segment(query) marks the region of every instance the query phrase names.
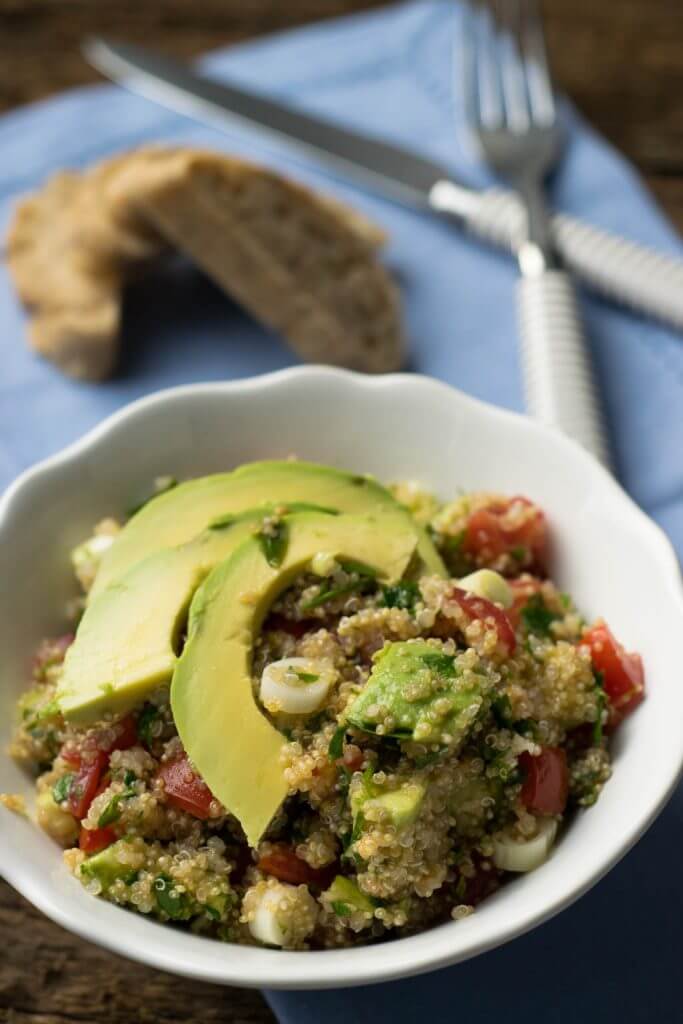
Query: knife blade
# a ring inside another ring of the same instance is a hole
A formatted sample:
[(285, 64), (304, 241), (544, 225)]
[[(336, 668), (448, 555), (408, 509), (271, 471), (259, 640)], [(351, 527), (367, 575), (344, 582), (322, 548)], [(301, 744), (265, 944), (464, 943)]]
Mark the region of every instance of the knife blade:
[[(293, 144), (318, 158), (322, 163), (375, 192), (399, 202), (448, 218), (471, 234), (514, 253), (524, 237), (524, 211), (515, 194), (502, 189), (472, 190), (457, 180), (446, 168), (409, 150), (357, 132), (224, 81), (219, 82), (196, 73), (187, 65), (137, 46), (96, 37), (85, 40), (82, 49), (87, 60), (106, 77), (151, 100), (200, 121), (228, 128), (242, 121)], [(553, 238), (564, 265), (589, 287), (604, 296), (683, 330), (683, 262), (558, 212), (552, 217)]]

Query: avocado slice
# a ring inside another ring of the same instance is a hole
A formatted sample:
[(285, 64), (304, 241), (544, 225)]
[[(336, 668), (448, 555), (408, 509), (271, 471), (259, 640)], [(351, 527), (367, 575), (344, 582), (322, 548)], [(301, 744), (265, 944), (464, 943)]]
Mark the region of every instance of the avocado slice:
[(216, 474), (188, 481), (151, 500), (129, 521), (103, 556), (90, 595), (91, 600), (113, 582), (117, 581), (134, 565), (155, 552), (186, 543), (207, 527), (212, 520), (229, 513), (240, 513), (264, 504), (300, 502), (314, 503), (346, 513), (362, 514), (377, 513), (385, 509), (403, 516), (418, 538), (418, 551), (426, 570), (431, 574), (446, 575), (443, 563), (428, 535), (396, 501), (388, 491), (371, 478), (312, 463), (293, 461), (267, 461), (246, 464), (230, 473)]
[(373, 568), (379, 578), (392, 583), (401, 578), (414, 553), (417, 535), (407, 518), (391, 510), (375, 515), (334, 517), (304, 512), (287, 518), (288, 541), (278, 566), (270, 565), (257, 539), (246, 540), (231, 557), (215, 568), (197, 591), (190, 607), (187, 643), (174, 671), (171, 689), (171, 704), (176, 726), (187, 753), (215, 796), (240, 820), (250, 845), (255, 846), (288, 792), (279, 756), (286, 741), (257, 707), (252, 693), (251, 670), (253, 644), (263, 619), (278, 595), (309, 567), (313, 558), (322, 550), (342, 560), (352, 560)]
[(480, 675), (462, 667), (462, 655), (449, 655), (423, 639), (389, 643), (374, 656), (374, 665), (367, 683), (346, 713), (347, 720), (354, 726), (373, 733), (389, 716), (391, 724), (384, 734), (402, 739), (411, 739), (421, 743), (455, 746), (462, 742), (478, 715), (493, 684), (483, 667)]
[[(233, 518), (224, 517), (187, 544), (155, 553), (133, 567), (117, 582), (103, 590), (87, 607), (78, 627), (75, 641), (68, 650), (56, 695), (59, 710), (70, 720), (85, 722), (95, 720), (106, 712), (122, 713), (136, 705), (157, 687), (170, 679), (177, 659), (176, 649), (192, 596), (208, 573), (258, 530), (259, 521), (274, 508), (264, 507)], [(301, 504), (293, 503), (292, 510), (302, 508)]]

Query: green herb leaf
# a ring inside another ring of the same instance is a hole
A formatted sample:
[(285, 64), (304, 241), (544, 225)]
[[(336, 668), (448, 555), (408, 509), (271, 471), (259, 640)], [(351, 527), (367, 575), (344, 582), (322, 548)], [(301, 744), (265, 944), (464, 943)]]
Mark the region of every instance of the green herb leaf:
[(346, 730), (346, 725), (340, 725), (333, 734), (328, 747), (328, 757), (332, 760), (337, 760), (343, 755), (343, 747)]
[(455, 656), (440, 653), (435, 651), (433, 654), (423, 654), (420, 659), (430, 670), (446, 678), (455, 678), (457, 674), (455, 667)]
[(104, 828), (114, 823), (120, 818), (121, 814), (120, 804), (125, 795), (117, 793), (107, 804), (99, 816), (98, 821), (98, 828)]
[(295, 670), (295, 674), (299, 680), (305, 683), (311, 683), (315, 682), (319, 680), (319, 675), (305, 672), (297, 670)]
[(286, 552), (288, 541), (288, 528), (286, 523), (281, 520), (269, 526), (267, 534), (262, 528), (257, 534), (257, 538), (267, 562), (273, 568), (278, 568), (282, 563)]
[(68, 798), (75, 775), (74, 773), (70, 772), (64, 775), (56, 782), (52, 788), (52, 794), (56, 803), (60, 804)]
[(357, 580), (352, 580), (345, 584), (335, 587), (321, 590), (319, 594), (300, 605), (302, 611), (311, 610), (321, 606), (328, 602), (346, 594), (354, 592), (363, 592), (371, 581), (368, 577), (363, 577)]
[(341, 901), (333, 901), (331, 905), (333, 910), (336, 915), (340, 917), (349, 916), (352, 912), (352, 908), (347, 904)]
[(381, 603), (383, 607), (404, 609), (413, 612), (417, 600), (421, 597), (418, 583), (411, 581), (403, 581), (392, 586), (387, 585), (382, 586), (382, 592)]
[(569, 609), (572, 603), (571, 596), (565, 592), (560, 592), (559, 597), (564, 609)]
[(123, 780), (126, 787), (132, 786), (137, 780), (137, 775), (131, 770), (129, 769), (125, 771)]
[(354, 819), (352, 832), (351, 835), (351, 843), (355, 842), (361, 835), (365, 826), (365, 818), (362, 812), (360, 810)]
[(558, 617), (547, 606), (543, 598), (540, 594), (533, 594), (521, 611), (521, 617), (527, 631), (542, 636), (551, 636), (550, 626)]
[(519, 545), (511, 549), (510, 553), (515, 560), (521, 562), (527, 558), (528, 552), (527, 548), (521, 545)]
[(137, 721), (137, 728), (138, 736), (142, 739), (146, 746), (151, 747), (154, 738), (151, 731), (151, 726), (159, 717), (159, 709), (154, 705), (149, 703), (144, 705)]
[(169, 876), (162, 874), (155, 878), (153, 885), (156, 901), (159, 908), (167, 914), (171, 920), (185, 920), (191, 916), (192, 910), (191, 902), (186, 894), (178, 891), (173, 880)]

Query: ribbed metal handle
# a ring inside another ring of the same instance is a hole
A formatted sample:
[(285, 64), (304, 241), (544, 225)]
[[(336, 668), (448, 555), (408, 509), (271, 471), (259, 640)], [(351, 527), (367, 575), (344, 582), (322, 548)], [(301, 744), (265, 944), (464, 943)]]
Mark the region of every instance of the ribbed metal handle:
[(567, 274), (550, 269), (536, 277), (522, 277), (518, 285), (518, 297), (523, 373), (527, 410), (532, 416), (572, 437), (609, 468), (610, 462), (607, 438), (593, 380), (592, 370), (571, 282)]
[[(554, 214), (552, 220), (554, 244), (564, 267), (596, 291), (629, 307), (683, 330), (683, 261), (664, 255), (563, 214)], [(467, 211), (466, 222), (470, 231), (490, 242), (516, 251), (525, 234), (524, 208), (513, 194), (503, 190), (493, 189), (480, 194)]]

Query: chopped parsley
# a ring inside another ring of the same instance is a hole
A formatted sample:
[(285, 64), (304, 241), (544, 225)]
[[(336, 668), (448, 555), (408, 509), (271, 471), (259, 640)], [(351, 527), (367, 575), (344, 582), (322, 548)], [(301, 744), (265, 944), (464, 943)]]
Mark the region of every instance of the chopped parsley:
[(137, 795), (135, 789), (132, 788), (132, 784), (136, 781), (136, 777), (133, 772), (127, 771), (124, 776), (124, 781), (127, 788), (122, 792), (114, 795), (100, 814), (98, 820), (98, 828), (104, 828), (118, 821), (121, 816), (121, 811), (120, 804), (125, 800)]
[(393, 585), (383, 585), (380, 603), (382, 607), (403, 609), (412, 612), (418, 599), (420, 598), (420, 592), (418, 584), (412, 581), (404, 581)]
[(178, 891), (173, 880), (165, 874), (160, 874), (154, 879), (153, 887), (157, 905), (171, 920), (185, 920), (191, 916), (192, 910), (191, 902), (186, 893)]
[(154, 739), (151, 726), (156, 722), (160, 715), (159, 710), (155, 705), (147, 703), (143, 707), (137, 721), (137, 729), (138, 735), (143, 741), (147, 747), (151, 746)]
[(541, 636), (551, 636), (551, 625), (558, 617), (555, 613), (550, 610), (546, 604), (541, 594), (533, 594), (529, 599), (521, 612), (521, 617), (527, 631)]
[(294, 669), (294, 673), (301, 682), (306, 683), (311, 683), (315, 682), (319, 680), (319, 675), (298, 670)]
[(510, 552), (511, 556), (518, 562), (524, 562), (528, 555), (528, 549), (524, 546), (520, 545), (512, 548)]
[(350, 581), (335, 587), (322, 588), (318, 594), (301, 604), (301, 610), (304, 611), (315, 609), (336, 598), (355, 592), (364, 592), (373, 581), (369, 577), (365, 576), (358, 579)]
[(57, 804), (64, 802), (69, 796), (72, 784), (75, 777), (74, 773), (70, 772), (62, 775), (52, 788), (52, 796)]
[(268, 564), (273, 568), (278, 568), (282, 563), (286, 552), (289, 536), (288, 525), (280, 519), (269, 526), (267, 531), (262, 528), (256, 536)]
[(332, 760), (336, 760), (342, 756), (343, 752), (343, 747), (346, 730), (346, 725), (341, 725), (335, 731), (330, 741), (328, 748), (328, 757)]
[(347, 904), (342, 901), (333, 901), (331, 905), (333, 910), (336, 915), (341, 917), (348, 916), (352, 913), (352, 908)]

